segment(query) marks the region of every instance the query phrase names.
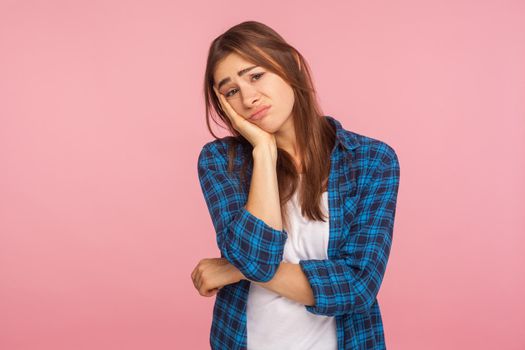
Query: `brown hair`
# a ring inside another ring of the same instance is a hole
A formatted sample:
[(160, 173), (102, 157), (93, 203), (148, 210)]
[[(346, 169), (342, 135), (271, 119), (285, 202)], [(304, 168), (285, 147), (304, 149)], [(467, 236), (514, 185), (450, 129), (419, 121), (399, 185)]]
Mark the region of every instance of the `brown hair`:
[[(212, 117), (213, 109), (233, 135), (225, 139), (232, 144), (243, 144), (242, 149), (246, 156), (240, 176), (244, 180), (247, 163), (253, 161), (251, 144), (233, 127), (227, 115), (223, 114), (220, 104), (213, 90), (214, 79), (213, 74), (218, 62), (231, 53), (236, 53), (248, 61), (265, 68), (277, 74), (293, 88), (295, 101), (292, 111), (297, 145), (304, 172), (301, 183), (292, 157), (284, 150), (278, 147), (277, 172), (283, 227), (287, 228), (285, 204), (297, 189), (302, 215), (312, 220), (326, 221), (320, 206), (321, 195), (327, 188), (331, 153), (335, 140), (335, 131), (329, 121), (325, 119), (317, 102), (310, 69), (306, 61), (300, 53), (271, 28), (264, 24), (254, 21), (246, 21), (232, 27), (215, 39), (210, 45), (205, 73), (204, 90), (207, 126), (211, 134), (217, 139), (210, 126), (210, 116), (216, 124), (221, 125)], [(235, 147), (229, 147), (229, 158), (228, 169), (232, 172)]]

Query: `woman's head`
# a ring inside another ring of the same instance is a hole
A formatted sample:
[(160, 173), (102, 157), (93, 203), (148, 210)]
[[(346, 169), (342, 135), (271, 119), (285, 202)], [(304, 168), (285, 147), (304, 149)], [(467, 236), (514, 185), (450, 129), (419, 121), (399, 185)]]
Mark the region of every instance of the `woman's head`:
[[(247, 160), (251, 160), (250, 144), (232, 125), (227, 115), (222, 111), (220, 102), (214, 91), (214, 86), (218, 88), (238, 114), (245, 118), (249, 118), (253, 112), (264, 106), (271, 106), (264, 118), (250, 121), (266, 131), (275, 134), (278, 148), (277, 173), (283, 221), (286, 225), (286, 210), (284, 204), (288, 201), (299, 186), (301, 194), (300, 200), (304, 215), (314, 220), (322, 220), (324, 215), (319, 203), (326, 186), (329, 173), (329, 159), (335, 140), (335, 132), (330, 124), (323, 116), (317, 101), (309, 67), (302, 55), (271, 28), (264, 24), (254, 21), (246, 21), (232, 27), (212, 41), (209, 49), (204, 82), (204, 91), (207, 125), (211, 134), (216, 138), (210, 124), (210, 117), (219, 125), (225, 125), (233, 136), (229, 141), (242, 143)], [(279, 147), (279, 134), (293, 135), (293, 140), (287, 140), (286, 145), (293, 144), (293, 150)], [(231, 171), (236, 149), (232, 146), (229, 150), (229, 168)], [(297, 169), (295, 158), (299, 158), (302, 169)], [(212, 111), (220, 118), (221, 123), (214, 119)], [(305, 173), (299, 183), (299, 171)], [(240, 178), (244, 178), (243, 170)]]
[[(210, 46), (205, 74), (204, 91), (208, 124), (213, 109), (234, 136), (241, 136), (232, 126), (227, 116), (222, 113), (219, 102), (213, 91), (213, 86), (218, 87), (238, 114), (246, 118), (250, 117), (254, 110), (267, 105), (271, 106), (265, 118), (251, 121), (268, 132), (275, 133), (285, 125), (292, 126), (298, 115), (302, 118), (296, 121), (302, 124), (313, 122), (307, 119), (318, 118), (321, 114), (315, 99), (315, 93), (307, 64), (302, 55), (271, 28), (259, 22), (247, 21), (232, 27), (214, 40)], [(239, 76), (238, 72), (251, 67), (256, 67)]]
[[(247, 60), (234, 51), (218, 62), (214, 71), (214, 85), (238, 114), (271, 134), (281, 129), (286, 122), (290, 125), (292, 111), (294, 104), (294, 91), (288, 82), (272, 71)], [(268, 107), (264, 119), (251, 118), (256, 111)]]

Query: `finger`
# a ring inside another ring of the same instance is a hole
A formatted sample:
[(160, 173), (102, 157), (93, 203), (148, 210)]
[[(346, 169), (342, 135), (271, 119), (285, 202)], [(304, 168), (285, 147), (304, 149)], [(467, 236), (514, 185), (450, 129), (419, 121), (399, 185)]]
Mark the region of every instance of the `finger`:
[(222, 109), (225, 111), (227, 110), (227, 106), (226, 108), (225, 103), (224, 97), (214, 86), (213, 88), (215, 93), (218, 99)]
[(201, 286), (201, 280), (202, 278), (200, 273), (197, 273), (195, 279), (195, 284), (196, 288), (200, 290)]
[(195, 277), (193, 277), (192, 280), (194, 286), (198, 291), (198, 288), (197, 281)]
[(224, 95), (223, 95), (214, 87), (215, 92), (216, 92), (218, 97), (221, 104), (222, 109), (226, 112), (227, 116), (231, 121), (232, 123), (236, 124), (237, 122), (237, 114), (233, 108), (226, 99)]
[(213, 89), (217, 96), (217, 98), (220, 94), (216, 87), (214, 86), (213, 85)]
[(229, 104), (226, 100), (225, 96), (220, 93), (217, 91), (218, 96), (222, 109), (227, 113), (231, 120), (230, 104), (229, 106)]
[(197, 264), (195, 268), (193, 270), (191, 274), (191, 277), (195, 286), (197, 286), (197, 284), (198, 278), (197, 280), (199, 264)]
[(214, 288), (216, 289), (213, 289), (207, 292), (205, 296), (207, 297), (211, 297), (218, 293), (219, 288)]
[(198, 272), (196, 276), (195, 274), (194, 284), (195, 282), (195, 288), (200, 289), (201, 287), (201, 277), (199, 273)]
[(217, 89), (214, 85), (213, 88), (213, 89), (217, 98), (219, 99), (219, 101), (221, 104), (222, 106), (222, 101), (221, 97), (222, 95)]
[(204, 283), (199, 287), (199, 293), (203, 296), (207, 296), (207, 295), (209, 291), (209, 286)]
[(222, 104), (225, 100), (225, 96), (221, 93), (219, 91), (214, 85), (213, 88), (213, 89), (217, 97), (220, 101)]

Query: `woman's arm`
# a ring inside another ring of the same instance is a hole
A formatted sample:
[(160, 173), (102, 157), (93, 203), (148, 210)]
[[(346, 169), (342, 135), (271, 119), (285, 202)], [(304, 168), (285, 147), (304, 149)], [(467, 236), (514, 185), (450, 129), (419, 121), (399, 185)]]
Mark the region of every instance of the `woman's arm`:
[(306, 306), (306, 310), (314, 314), (329, 316), (335, 316), (353, 313), (367, 313), (375, 302), (385, 273), (393, 238), (393, 232), (400, 175), (400, 165), (395, 151), (385, 143), (376, 143), (374, 152), (369, 152), (380, 157), (380, 161), (374, 163), (374, 167), (371, 171), (371, 176), (360, 195), (357, 204), (356, 214), (348, 229), (348, 236), (340, 244), (337, 258), (320, 260), (314, 259), (299, 260), (299, 263), (312, 288), (315, 302), (315, 306)]
[(381, 144), (376, 153), (382, 158), (375, 169), (358, 202), (357, 215), (349, 228), (349, 236), (341, 247), (341, 258), (320, 260), (316, 259), (300, 260), (298, 264), (281, 263), (273, 279), (267, 282), (254, 282), (285, 297), (301, 302), (306, 306), (306, 310), (314, 314), (332, 316), (354, 313), (367, 312), (375, 300), (381, 284), (386, 267), (392, 241), (400, 174), (399, 162), (395, 151), (386, 144)]
[(237, 114), (221, 94), (214, 88), (215, 92), (220, 100), (222, 108), (230, 119), (234, 128), (242, 134), (252, 145), (253, 166), (249, 194), (239, 190), (241, 186), (239, 177), (228, 170), (228, 145), (220, 140), (213, 141), (204, 146), (199, 156), (198, 165), (199, 180), (215, 228), (218, 246), (221, 252), (221, 257), (225, 258), (245, 276), (253, 280), (264, 282), (271, 280), (278, 268), (281, 261), (287, 234), (282, 228), (282, 224), (276, 171), (277, 149), (275, 137)]
[[(239, 176), (228, 171), (228, 147), (239, 147), (220, 140), (216, 140), (206, 144), (200, 152), (198, 160), (198, 172), (200, 185), (215, 229), (217, 244), (222, 257), (226, 258), (232, 265), (239, 269), (247, 279), (263, 282), (271, 280), (280, 264), (287, 236), (286, 231), (275, 229), (264, 221), (269, 220), (273, 226), (278, 227), (282, 226), (281, 222), (267, 217), (268, 213), (280, 219), (280, 206), (275, 213), (259, 210), (260, 201), (266, 201), (265, 195), (273, 190), (264, 187), (264, 182), (269, 181), (274, 187), (275, 192), (277, 187), (276, 180), (271, 170), (275, 163), (276, 155), (271, 152), (273, 148), (254, 147), (254, 170), (252, 174), (251, 191), (241, 191), (241, 181)], [(255, 213), (261, 216), (264, 220), (248, 211), (246, 205)], [(241, 154), (242, 150), (238, 148), (236, 154)], [(275, 193), (269, 199), (277, 197)], [(249, 200), (247, 192), (251, 192)]]
[[(252, 153), (254, 162), (249, 194), (244, 208), (252, 215), (263, 221), (267, 225), (275, 230), (282, 231), (282, 222), (279, 201), (278, 185), (276, 171), (276, 147), (275, 143), (268, 143), (259, 145), (253, 148)], [(235, 283), (242, 279), (246, 278), (239, 269), (230, 263), (223, 265), (228, 260), (221, 258), (213, 258), (209, 259), (202, 259), (191, 274), (196, 288), (200, 291), (201, 295), (210, 296), (219, 288), (226, 284)], [(259, 237), (247, 237), (249, 241), (245, 241), (245, 245), (252, 249), (252, 245), (258, 241)], [(268, 284), (270, 287), (276, 284), (278, 288), (282, 283), (282, 277), (279, 278), (273, 282)], [(253, 235), (253, 232), (246, 232), (245, 235)], [(275, 272), (280, 267), (276, 263)], [(282, 268), (279, 276), (283, 275)]]
[(248, 199), (245, 208), (253, 215), (259, 218), (275, 229), (281, 231), (282, 229), (282, 223), (276, 166), (277, 156), (276, 143), (260, 144), (253, 148), (252, 152), (254, 164)]
[(252, 282), (282, 296), (305, 305), (313, 306), (315, 302), (314, 299), (313, 291), (307, 278), (299, 264), (295, 264), (282, 261), (272, 280), (265, 282), (258, 282), (250, 281)]

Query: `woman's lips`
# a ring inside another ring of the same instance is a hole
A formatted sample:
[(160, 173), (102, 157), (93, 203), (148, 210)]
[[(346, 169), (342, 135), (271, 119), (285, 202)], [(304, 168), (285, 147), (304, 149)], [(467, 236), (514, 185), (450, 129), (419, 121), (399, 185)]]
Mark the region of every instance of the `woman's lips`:
[(270, 107), (271, 106), (266, 106), (261, 109), (261, 110), (257, 112), (248, 119), (253, 120), (258, 120), (263, 118), (267, 113)]

